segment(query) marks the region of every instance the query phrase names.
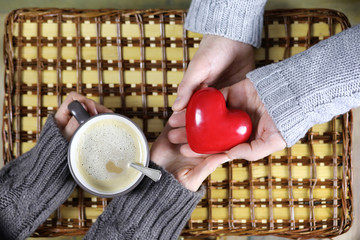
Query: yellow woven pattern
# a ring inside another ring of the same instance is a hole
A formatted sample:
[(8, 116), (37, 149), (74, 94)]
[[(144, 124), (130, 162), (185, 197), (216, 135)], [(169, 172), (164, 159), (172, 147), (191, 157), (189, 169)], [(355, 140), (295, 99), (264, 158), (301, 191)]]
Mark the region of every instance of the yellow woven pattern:
[[(157, 137), (171, 113), (171, 106), (176, 97), (176, 91), (186, 68), (199, 46), (201, 35), (184, 30), (183, 25), (186, 13), (182, 11), (166, 11), (158, 10), (142, 11), (43, 9), (20, 9), (10, 14), (6, 22), (5, 49), (6, 66), (4, 123), (3, 128), (5, 162), (31, 149), (34, 145), (48, 114), (54, 112), (70, 91), (77, 91), (119, 113), (126, 115), (142, 128), (150, 143)], [(305, 137), (290, 149), (285, 149), (256, 162), (238, 160), (222, 165), (203, 183), (207, 186), (207, 193), (194, 211), (188, 224), (184, 230), (183, 235), (212, 235), (227, 234), (234, 235), (275, 234), (291, 237), (334, 236), (348, 230), (352, 218), (350, 142), (352, 114), (344, 114), (327, 123), (314, 126)], [(288, 10), (267, 12), (265, 16), (262, 47), (256, 50), (257, 67), (279, 61), (303, 51), (312, 45), (348, 27), (347, 18), (338, 12), (324, 10)], [(107, 205), (107, 200), (93, 196), (77, 188), (67, 201), (37, 230), (39, 236), (83, 235)]]

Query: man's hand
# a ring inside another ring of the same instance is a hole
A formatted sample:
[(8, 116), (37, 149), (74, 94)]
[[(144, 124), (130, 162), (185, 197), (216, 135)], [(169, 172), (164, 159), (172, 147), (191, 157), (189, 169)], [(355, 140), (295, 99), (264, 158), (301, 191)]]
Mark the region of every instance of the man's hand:
[[(226, 152), (221, 154), (212, 155), (213, 159), (218, 155), (221, 159), (225, 153), (229, 160), (239, 158), (249, 160), (251, 161), (260, 159), (272, 153), (280, 150), (286, 147), (286, 144), (270, 116), (266, 110), (253, 84), (248, 78), (228, 87), (221, 89), (227, 103), (228, 108), (239, 109), (247, 112), (251, 118), (253, 125), (253, 132), (248, 142), (239, 144)], [(192, 151), (187, 143), (187, 140), (185, 126), (185, 111), (173, 114), (169, 120), (169, 124), (175, 129), (171, 130), (168, 135), (170, 143), (179, 144), (180, 150), (183, 155), (190, 158), (193, 157), (207, 157), (204, 155), (198, 154)]]
[(253, 48), (251, 45), (214, 35), (204, 35), (198, 50), (191, 61), (185, 74), (178, 88), (178, 97), (172, 107), (175, 112), (181, 111), (186, 107), (188, 102), (194, 91), (202, 85), (214, 87), (218, 89), (231, 85), (245, 78), (245, 75), (254, 68), (255, 61)]

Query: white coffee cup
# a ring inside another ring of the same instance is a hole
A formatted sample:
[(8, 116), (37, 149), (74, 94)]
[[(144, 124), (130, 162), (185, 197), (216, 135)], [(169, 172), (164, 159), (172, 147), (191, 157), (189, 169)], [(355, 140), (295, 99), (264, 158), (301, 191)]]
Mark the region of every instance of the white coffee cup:
[(76, 118), (80, 125), (71, 139), (68, 151), (68, 162), (71, 173), (78, 185), (91, 194), (102, 197), (112, 197), (129, 192), (139, 184), (144, 175), (130, 166), (131, 162), (147, 167), (149, 163), (149, 152), (147, 140), (140, 128), (128, 118), (122, 115), (114, 113), (106, 113), (100, 114), (90, 117), (81, 104), (77, 101), (73, 101), (68, 107), (73, 116)]

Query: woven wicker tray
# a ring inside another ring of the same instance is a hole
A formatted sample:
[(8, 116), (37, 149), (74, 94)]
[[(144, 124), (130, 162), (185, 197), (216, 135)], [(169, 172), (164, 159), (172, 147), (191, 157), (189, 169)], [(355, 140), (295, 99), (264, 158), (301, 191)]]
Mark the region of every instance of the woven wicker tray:
[[(48, 114), (54, 112), (70, 91), (77, 91), (134, 120), (143, 130), (150, 143), (157, 137), (171, 113), (171, 106), (176, 96), (177, 87), (189, 62), (199, 46), (201, 35), (184, 30), (183, 25), (186, 15), (185, 11), (161, 10), (138, 11), (130, 10), (20, 9), (9, 14), (5, 24), (5, 91), (3, 125), (4, 157), (5, 164), (34, 146)], [(294, 238), (333, 237), (349, 230), (353, 219), (351, 149), (352, 116), (350, 112), (324, 124), (314, 126), (303, 139), (291, 148), (273, 154), (257, 162), (248, 162), (244, 160), (235, 160), (220, 167), (205, 181), (207, 193), (193, 213), (183, 232), (183, 236), (253, 235), (270, 234)], [(265, 13), (262, 47), (256, 51), (257, 67), (282, 60), (306, 49), (316, 43), (349, 27), (348, 19), (339, 12), (323, 9), (272, 10)], [(107, 205), (108, 199), (95, 197), (77, 188), (68, 200), (41, 225), (34, 236), (83, 235)]]

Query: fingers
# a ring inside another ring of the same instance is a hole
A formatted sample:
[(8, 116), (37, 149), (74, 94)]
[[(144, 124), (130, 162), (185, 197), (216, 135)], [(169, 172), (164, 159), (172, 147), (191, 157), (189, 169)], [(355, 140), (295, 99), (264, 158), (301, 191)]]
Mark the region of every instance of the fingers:
[(185, 110), (180, 112), (176, 112), (172, 114), (168, 121), (168, 125), (171, 126), (172, 129), (169, 131), (168, 136), (169, 141), (174, 144), (182, 144), (187, 143), (187, 139), (185, 126), (186, 118), (186, 114)]
[(172, 107), (172, 108), (174, 112), (178, 112), (184, 109), (187, 105), (193, 93), (198, 86), (199, 82), (197, 81), (190, 81), (192, 77), (188, 75), (191, 75), (191, 72), (186, 72), (184, 77), (181, 83), (179, 84), (177, 92), (178, 95)]
[(73, 134), (76, 129), (77, 129), (78, 125), (76, 121), (72, 116), (69, 110), (68, 111), (68, 106), (72, 101), (76, 100), (80, 102), (82, 104), (86, 111), (88, 111), (90, 115), (95, 115), (99, 113), (113, 112), (109, 109), (108, 109), (102, 105), (82, 95), (75, 92), (71, 92), (60, 106), (55, 115), (55, 120), (58, 126), (63, 132), (65, 137), (67, 138)]
[(187, 143), (187, 139), (186, 132), (185, 128), (178, 128), (176, 129), (170, 130), (168, 134), (168, 138), (171, 143), (176, 144), (182, 144)]
[(113, 111), (98, 103), (92, 100), (88, 99), (89, 100), (96, 105), (94, 106), (93, 110), (97, 110), (92, 112), (94, 113), (91, 115), (96, 115), (98, 113), (112, 113)]
[(171, 142), (173, 144), (180, 145), (180, 153), (185, 157), (192, 158), (208, 156), (207, 154), (202, 154), (194, 152), (190, 147), (187, 140), (186, 130), (183, 126), (182, 128), (172, 129), (169, 131), (167, 136), (170, 143)]
[(206, 80), (208, 80), (210, 70), (209, 65), (206, 58), (201, 54), (200, 55), (201, 50), (199, 50), (190, 63), (188, 68), (184, 75), (184, 76), (180, 84), (179, 84), (177, 92), (178, 96), (173, 105), (172, 108), (174, 112), (178, 112), (184, 109), (187, 105), (191, 97), (195, 90), (199, 88), (202, 83), (206, 84)]
[[(192, 158), (208, 156), (209, 155), (204, 154), (200, 154), (193, 151), (190, 147), (187, 140), (186, 130), (185, 127), (181, 127), (177, 128), (168, 130), (167, 137), (170, 143), (178, 145), (182, 145), (180, 148), (180, 153), (185, 157)], [(171, 123), (166, 126), (170, 127)]]
[(197, 164), (195, 168), (191, 171), (191, 175), (189, 176), (188, 177), (189, 186), (187, 186), (190, 190), (195, 191), (199, 188), (202, 183), (211, 173), (215, 171), (218, 166), (224, 162), (229, 161), (229, 159), (226, 154), (216, 154), (208, 157), (201, 162), (201, 163)]
[(76, 129), (79, 127), (79, 123), (77, 121), (73, 116), (68, 122), (64, 128), (62, 132), (63, 136), (69, 141), (74, 133), (75, 133)]
[(60, 106), (55, 115), (55, 119), (57, 123), (60, 128), (65, 128), (66, 125), (69, 121), (72, 116), (71, 115), (69, 109), (68, 111), (68, 106), (72, 101), (77, 100), (81, 103), (82, 103), (85, 108), (89, 111), (93, 113), (94, 113), (94, 108), (90, 102), (89, 103), (90, 99), (88, 99), (82, 95), (75, 92), (71, 92)]
[(186, 111), (182, 111), (180, 112), (174, 112), (170, 118), (169, 118), (168, 122), (172, 128), (184, 127), (186, 122)]
[[(112, 112), (112, 111), (99, 104), (92, 100), (88, 99), (82, 99), (85, 101), (81, 104), (83, 104), (90, 114), (91, 115), (95, 115), (99, 113)], [(73, 117), (72, 116), (65, 126), (63, 130), (63, 134), (66, 139), (69, 140), (70, 140), (72, 136), (75, 132), (78, 127), (79, 127), (79, 122), (78, 124), (77, 120)]]
[(245, 159), (251, 161), (253, 161), (258, 160), (267, 156), (286, 147), (286, 145), (284, 141), (281, 137), (275, 137), (277, 138), (269, 139), (265, 140), (261, 138), (254, 140), (249, 143), (244, 143), (240, 144), (233, 148), (228, 151), (227, 155), (228, 155), (230, 159)]
[(167, 136), (169, 141), (173, 144), (184, 144), (180, 147), (180, 151), (183, 156), (191, 158), (195, 157), (199, 157), (208, 156), (206, 155), (197, 153), (193, 151), (187, 143), (188, 143), (185, 125), (185, 111), (182, 112), (176, 113), (175, 113), (171, 116), (168, 122), (169, 127), (173, 127), (169, 131)]
[(176, 157), (176, 153), (178, 150), (178, 146), (172, 145), (169, 141), (167, 136), (171, 127), (167, 124), (166, 124), (161, 133), (157, 138), (155, 142), (152, 145), (150, 151), (150, 159), (157, 164), (168, 170), (169, 165), (171, 165), (172, 161), (173, 158)]
[(227, 101), (229, 93), (229, 91), (230, 87), (225, 87), (219, 90), (223, 95), (226, 102)]
[(194, 152), (190, 147), (189, 144), (183, 144), (180, 148), (180, 153), (185, 157), (190, 158), (205, 157), (210, 155), (207, 154), (203, 154)]

